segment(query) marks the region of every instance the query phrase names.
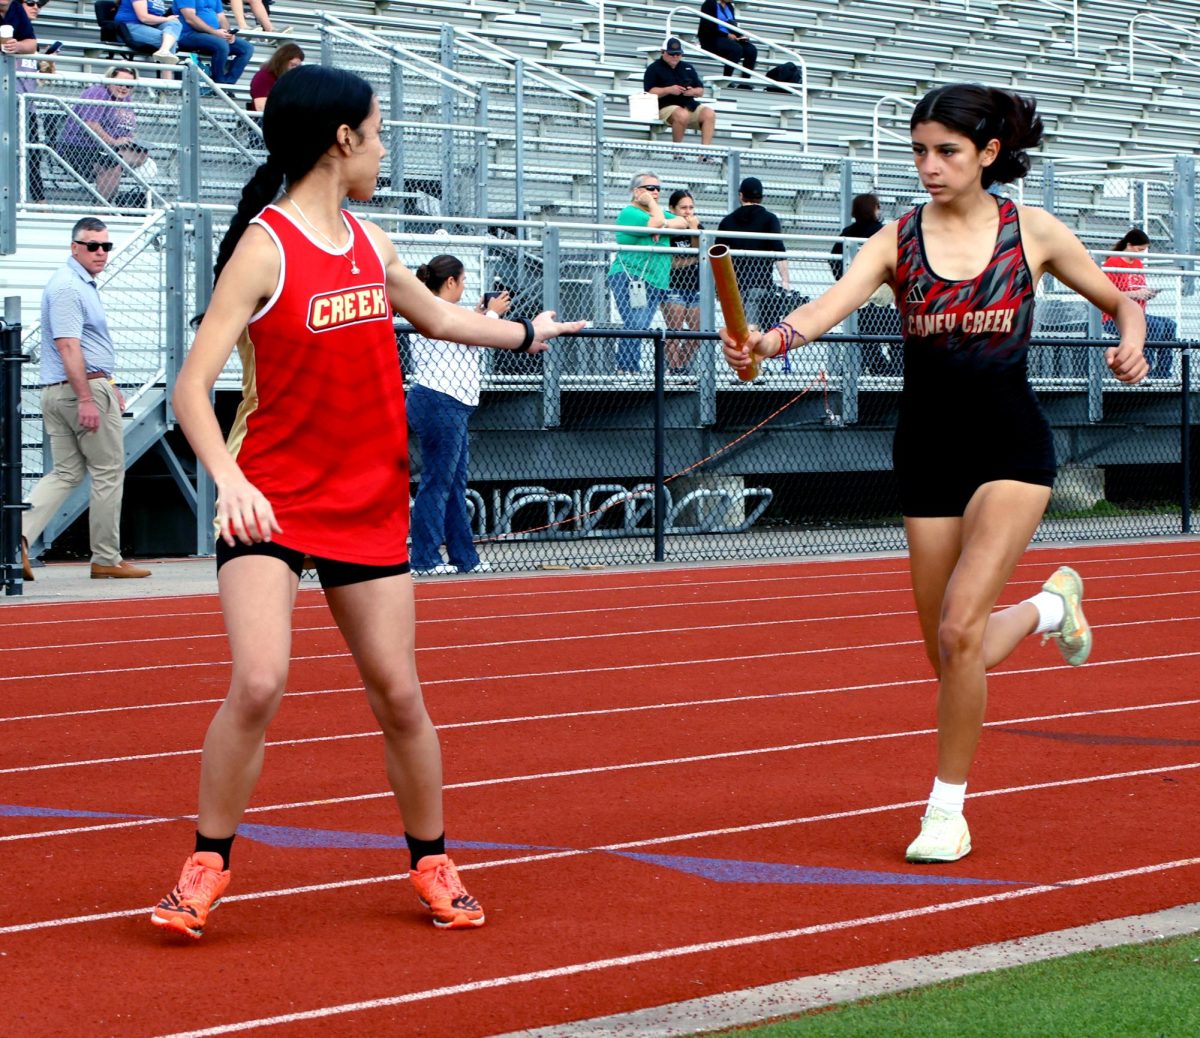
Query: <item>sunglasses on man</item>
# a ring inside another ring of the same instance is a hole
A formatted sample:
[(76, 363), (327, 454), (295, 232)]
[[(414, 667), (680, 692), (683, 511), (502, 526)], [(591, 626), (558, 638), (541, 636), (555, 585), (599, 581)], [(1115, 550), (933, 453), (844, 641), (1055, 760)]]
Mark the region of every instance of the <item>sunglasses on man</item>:
[(73, 240), (73, 243), (85, 247), (90, 254), (100, 250), (108, 254), (113, 248), (115, 243), (107, 242)]
[(24, 6), (33, 7), (40, 9), (46, 6), (49, 0), (23, 0)]

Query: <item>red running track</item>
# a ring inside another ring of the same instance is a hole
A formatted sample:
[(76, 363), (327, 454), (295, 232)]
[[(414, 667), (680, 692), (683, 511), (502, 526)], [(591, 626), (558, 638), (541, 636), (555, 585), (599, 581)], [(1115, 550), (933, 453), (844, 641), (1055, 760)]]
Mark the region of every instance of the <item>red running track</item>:
[(148, 908), (171, 884), (190, 847), (200, 742), (227, 682), (227, 648), (214, 598), (6, 606), (0, 642), (0, 978), (0, 1034), (18, 1036), (275, 1034), (293, 1036), (499, 1034), (1059, 929), (1200, 900), (1200, 834), (1179, 820), (1200, 816), (1200, 544), (1183, 542), (1030, 550), (1006, 593), (1005, 603), (1030, 595), (1057, 563), (1070, 562), (1084, 575), (1097, 644), (1089, 665), (1074, 671), (1031, 637), (991, 679), (989, 718), (967, 805), (976, 851), (956, 864), (931, 869), (904, 863), (934, 768), (934, 685), (920, 646), (903, 558), (475, 580), (417, 587), (419, 663), (430, 710), (442, 731), (452, 852), (490, 917), (481, 931), (441, 933), (429, 925), (403, 877), (407, 862), (371, 716), (319, 590), (300, 593), (289, 693), (270, 733), (265, 773), (233, 855), (234, 885), (200, 942), (172, 938), (147, 923)]

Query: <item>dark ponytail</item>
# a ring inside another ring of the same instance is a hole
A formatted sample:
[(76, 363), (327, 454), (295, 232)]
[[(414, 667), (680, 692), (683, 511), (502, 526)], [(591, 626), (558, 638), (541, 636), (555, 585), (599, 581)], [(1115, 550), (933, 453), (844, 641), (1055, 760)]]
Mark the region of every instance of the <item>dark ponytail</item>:
[(463, 264), (457, 257), (447, 254), (440, 254), (417, 268), (414, 275), (427, 286), (432, 293), (437, 294), (448, 279), (461, 277), (465, 269)]
[(1008, 183), (1023, 178), (1029, 171), (1031, 163), (1028, 151), (1039, 146), (1045, 129), (1033, 98), (979, 84), (960, 83), (943, 86), (929, 92), (918, 102), (910, 121), (910, 130), (925, 122), (935, 122), (968, 138), (982, 151), (993, 138), (1000, 142), (1000, 150), (994, 162), (982, 170), (982, 186), (986, 188), (995, 183)]
[(293, 185), (311, 171), (336, 140), (338, 126), (359, 127), (370, 114), (374, 93), (369, 83), (354, 73), (341, 69), (316, 65), (301, 65), (282, 76), (269, 92), (263, 114), (263, 134), (268, 154), (267, 161), (258, 168), (243, 190), (237, 210), (221, 243), (214, 269), (214, 280), (219, 277), (251, 220), (277, 197), (284, 185)]
[(1125, 251), (1130, 245), (1135, 246), (1150, 245), (1150, 240), (1144, 231), (1139, 228), (1131, 228), (1124, 236), (1113, 245), (1112, 251), (1116, 252)]

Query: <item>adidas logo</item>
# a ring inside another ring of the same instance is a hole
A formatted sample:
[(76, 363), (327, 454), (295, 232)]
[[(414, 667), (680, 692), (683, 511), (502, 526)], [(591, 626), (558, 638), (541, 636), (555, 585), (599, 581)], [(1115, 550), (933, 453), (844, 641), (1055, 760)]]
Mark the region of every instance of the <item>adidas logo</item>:
[(925, 298), (919, 283), (914, 283), (912, 287), (907, 294), (904, 301), (909, 304), (917, 304), (925, 302)]

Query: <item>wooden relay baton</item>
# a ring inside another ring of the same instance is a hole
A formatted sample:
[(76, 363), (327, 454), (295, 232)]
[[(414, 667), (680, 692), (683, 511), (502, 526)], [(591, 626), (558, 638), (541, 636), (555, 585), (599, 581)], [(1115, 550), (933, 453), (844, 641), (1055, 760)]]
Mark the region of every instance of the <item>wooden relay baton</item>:
[[(739, 347), (745, 345), (750, 333), (745, 314), (741, 296), (728, 246), (719, 243), (709, 248), (708, 255), (711, 266), (717, 295), (719, 299), (726, 327)], [(749, 382), (758, 377), (761, 358), (751, 352), (749, 367), (736, 370), (740, 380)]]

